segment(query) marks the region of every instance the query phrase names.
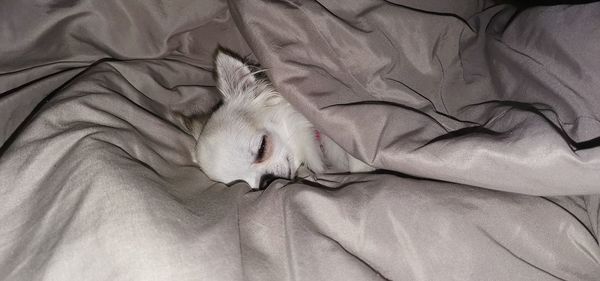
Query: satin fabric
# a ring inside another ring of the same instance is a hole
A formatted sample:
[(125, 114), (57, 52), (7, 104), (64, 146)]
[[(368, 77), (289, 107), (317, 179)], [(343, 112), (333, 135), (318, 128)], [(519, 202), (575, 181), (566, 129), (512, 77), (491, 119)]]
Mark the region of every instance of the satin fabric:
[[(0, 13), (0, 280), (598, 280), (600, 273), (599, 220), (598, 93), (598, 4), (533, 8), (522, 11), (484, 1), (144, 1), (6, 1)], [(210, 181), (191, 160), (195, 142), (176, 116), (209, 110), (219, 102), (212, 75), (212, 58), (219, 45), (262, 64), (279, 92), (310, 119), (322, 134), (327, 134), (355, 156), (381, 169), (371, 174), (320, 175), (316, 182), (277, 180), (264, 191), (251, 192), (245, 183), (226, 185)]]

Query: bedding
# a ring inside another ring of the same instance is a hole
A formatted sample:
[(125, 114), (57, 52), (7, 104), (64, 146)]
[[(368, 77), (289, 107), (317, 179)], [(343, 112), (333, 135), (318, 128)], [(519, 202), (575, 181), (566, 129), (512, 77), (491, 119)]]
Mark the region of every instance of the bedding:
[[(343, 1), (194, 1), (188, 0), (156, 1), (24, 1), (8, 0), (0, 8), (0, 280), (600, 280), (600, 146), (600, 3), (535, 7), (522, 10), (481, 0), (442, 1), (376, 0)], [(212, 58), (218, 46), (226, 48), (263, 65), (277, 90), (320, 129), (358, 158), (380, 169), (368, 174), (332, 174), (319, 176), (316, 182), (277, 180), (263, 191), (251, 191), (244, 182), (228, 186), (210, 181), (192, 161), (191, 152), (196, 143), (177, 118), (211, 110), (219, 102), (212, 75)]]

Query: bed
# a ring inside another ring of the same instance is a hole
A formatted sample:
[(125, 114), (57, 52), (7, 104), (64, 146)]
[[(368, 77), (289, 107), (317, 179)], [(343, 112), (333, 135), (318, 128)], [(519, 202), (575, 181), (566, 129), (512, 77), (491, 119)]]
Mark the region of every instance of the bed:
[[(0, 14), (0, 280), (600, 280), (600, 29), (600, 3), (520, 8), (481, 0), (439, 1), (430, 0), (208, 1), (177, 0), (167, 1), (81, 0), (19, 1), (4, 1)], [(251, 191), (245, 183), (226, 185), (209, 180), (191, 159), (195, 141), (176, 118), (211, 109), (219, 102), (212, 73), (215, 50), (221, 46), (261, 64), (277, 90), (321, 130), (356, 157), (378, 168), (374, 173), (321, 175), (316, 182), (277, 180), (261, 191)]]

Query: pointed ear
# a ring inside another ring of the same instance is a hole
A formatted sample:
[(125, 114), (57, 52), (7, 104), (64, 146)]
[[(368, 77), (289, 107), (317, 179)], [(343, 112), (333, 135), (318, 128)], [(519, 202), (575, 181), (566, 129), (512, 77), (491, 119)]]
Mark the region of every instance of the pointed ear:
[(224, 97), (226, 101), (244, 95), (247, 90), (250, 89), (256, 85), (256, 79), (248, 65), (244, 64), (241, 60), (220, 50), (219, 50), (216, 57), (215, 66), (217, 77), (217, 87), (218, 89)]
[(197, 140), (201, 133), (204, 126), (210, 117), (210, 114), (198, 113), (194, 114), (190, 116), (183, 115), (182, 113), (177, 112), (173, 112), (172, 115), (174, 119), (186, 133), (193, 136)]

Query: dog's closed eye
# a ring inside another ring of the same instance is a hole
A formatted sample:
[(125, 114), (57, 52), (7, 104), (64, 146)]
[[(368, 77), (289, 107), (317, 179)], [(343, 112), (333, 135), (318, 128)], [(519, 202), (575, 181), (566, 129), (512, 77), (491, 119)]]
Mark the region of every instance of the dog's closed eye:
[(255, 163), (260, 163), (267, 159), (270, 153), (268, 136), (267, 135), (263, 135), (258, 149), (256, 155)]

